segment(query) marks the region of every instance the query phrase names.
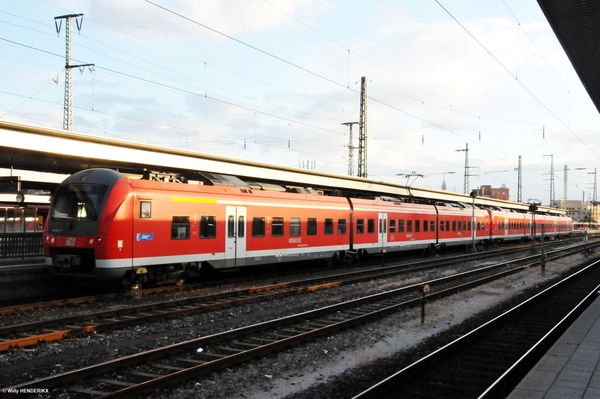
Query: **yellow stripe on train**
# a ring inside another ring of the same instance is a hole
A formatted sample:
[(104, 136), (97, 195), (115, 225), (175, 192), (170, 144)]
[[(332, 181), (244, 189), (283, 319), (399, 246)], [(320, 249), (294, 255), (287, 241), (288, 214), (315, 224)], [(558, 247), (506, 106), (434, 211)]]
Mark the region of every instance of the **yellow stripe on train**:
[(211, 199), (193, 198), (177, 197), (173, 197), (171, 198), (172, 202), (178, 202), (195, 203), (216, 204), (218, 200), (214, 199)]

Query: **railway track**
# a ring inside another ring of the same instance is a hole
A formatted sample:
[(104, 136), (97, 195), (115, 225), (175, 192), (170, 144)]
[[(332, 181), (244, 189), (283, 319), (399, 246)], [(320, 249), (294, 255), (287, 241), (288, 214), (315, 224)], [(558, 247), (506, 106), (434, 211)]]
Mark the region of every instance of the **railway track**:
[(460, 398), (495, 398), (506, 397), (523, 377), (571, 324), (599, 295), (600, 261), (595, 261), (580, 271), (557, 283), (505, 313), (403, 369), (354, 397), (354, 399), (381, 398), (401, 398), (405, 399), (429, 397)]
[[(41, 302), (31, 302), (2, 306), (0, 305), (0, 315), (19, 312), (84, 304), (91, 304), (99, 302), (105, 303), (106, 301), (126, 299), (132, 296), (131, 292), (125, 292), (121, 291), (92, 295), (78, 296), (70, 298), (63, 298), (48, 300)], [(201, 282), (189, 283), (183, 286), (169, 285), (142, 289), (142, 296), (157, 295), (170, 292), (181, 293), (193, 291), (196, 289), (204, 289), (212, 287), (205, 282)], [(531, 248), (531, 244), (521, 244), (507, 250), (506, 248), (487, 250), (475, 254), (457, 255), (450, 256), (454, 259), (475, 260), (495, 255), (502, 256), (525, 251)], [(556, 246), (581, 243), (581, 237), (575, 237), (573, 238), (564, 238), (560, 240), (546, 242), (545, 246), (549, 249)], [(367, 261), (361, 264), (361, 268), (367, 268), (373, 265), (379, 266), (384, 262), (396, 262), (394, 258), (390, 256), (384, 259), (380, 256), (379, 260)], [(240, 284), (240, 278), (220, 278), (215, 283), (219, 285), (234, 284)], [(296, 271), (289, 274), (281, 273), (276, 277), (279, 279), (289, 278), (297, 275)], [(408, 265), (417, 264), (425, 264), (428, 262), (439, 262), (440, 258), (433, 260), (428, 260), (413, 262), (409, 262)], [(324, 270), (320, 268), (318, 269), (309, 269), (304, 272), (319, 271)]]
[[(429, 260), (406, 265), (396, 265), (333, 275), (322, 278), (314, 278), (237, 290), (221, 293), (190, 297), (121, 308), (88, 313), (72, 316), (4, 326), (0, 327), (0, 352), (13, 348), (30, 346), (45, 342), (50, 342), (68, 338), (170, 318), (184, 317), (194, 314), (206, 312), (294, 295), (312, 291), (404, 274), (420, 272), (434, 268), (450, 267), (459, 262), (485, 259), (495, 255), (489, 252), (470, 255), (466, 255), (444, 260)], [(531, 254), (517, 262), (528, 262), (539, 257)], [(578, 246), (571, 250), (582, 251)], [(86, 298), (78, 298), (79, 302)]]
[[(25, 389), (44, 388), (66, 390), (74, 398), (78, 394), (89, 397), (128, 397), (153, 391), (159, 387), (186, 380), (193, 376), (205, 374), (249, 360), (321, 336), (367, 322), (405, 307), (419, 305), (422, 300), (421, 292), (424, 283), (432, 287), (427, 300), (446, 296), (458, 291), (467, 289), (539, 264), (539, 255), (533, 259), (523, 259), (523, 264), (516, 266), (499, 265), (485, 267), (455, 276), (444, 277), (325, 307), (183, 342), (116, 359), (99, 364), (17, 385), (10, 389)], [(580, 246), (569, 251), (582, 251)], [(548, 256), (566, 256), (562, 253)]]

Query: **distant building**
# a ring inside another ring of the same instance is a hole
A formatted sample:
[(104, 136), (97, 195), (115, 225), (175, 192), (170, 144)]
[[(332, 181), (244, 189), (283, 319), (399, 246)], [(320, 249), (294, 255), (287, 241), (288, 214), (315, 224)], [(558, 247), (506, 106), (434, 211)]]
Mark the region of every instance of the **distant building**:
[(584, 202), (580, 200), (555, 200), (552, 206), (558, 208), (566, 210), (568, 216), (577, 221), (592, 221), (596, 222), (598, 218), (598, 212), (593, 205), (592, 202)]
[(509, 188), (504, 185), (500, 188), (492, 188), (491, 185), (482, 185), (477, 191), (477, 195), (484, 197), (491, 198), (508, 201), (510, 198), (509, 192)]

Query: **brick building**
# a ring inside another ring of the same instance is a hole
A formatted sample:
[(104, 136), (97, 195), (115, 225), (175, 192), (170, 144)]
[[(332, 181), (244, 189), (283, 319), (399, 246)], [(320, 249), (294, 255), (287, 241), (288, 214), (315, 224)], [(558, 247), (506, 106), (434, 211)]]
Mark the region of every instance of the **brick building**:
[(484, 197), (491, 198), (508, 201), (510, 198), (509, 192), (509, 188), (504, 185), (500, 188), (492, 188), (491, 185), (483, 185), (476, 191), (478, 191), (477, 195)]

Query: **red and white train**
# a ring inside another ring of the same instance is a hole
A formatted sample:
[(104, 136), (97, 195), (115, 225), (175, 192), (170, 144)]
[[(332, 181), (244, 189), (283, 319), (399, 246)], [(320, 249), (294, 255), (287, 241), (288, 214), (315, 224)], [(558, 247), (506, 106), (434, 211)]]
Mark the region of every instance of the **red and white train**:
[[(139, 268), (146, 268), (145, 279), (155, 282), (175, 282), (196, 274), (204, 266), (220, 269), (274, 263), (283, 263), (305, 259), (333, 259), (370, 254), (468, 244), (474, 241), (477, 245), (503, 241), (531, 238), (532, 214), (496, 208), (482, 208), (460, 203), (423, 204), (403, 202), (399, 199), (364, 199), (308, 193), (266, 191), (258, 189), (176, 183), (142, 179), (133, 179), (110, 169), (88, 169), (70, 176), (58, 187), (52, 201), (44, 232), (45, 257), (49, 270), (57, 275), (86, 277), (105, 280), (131, 281)], [(541, 235), (543, 224), (545, 236), (551, 238), (572, 233), (572, 219), (561, 215), (536, 214), (537, 236)]]

